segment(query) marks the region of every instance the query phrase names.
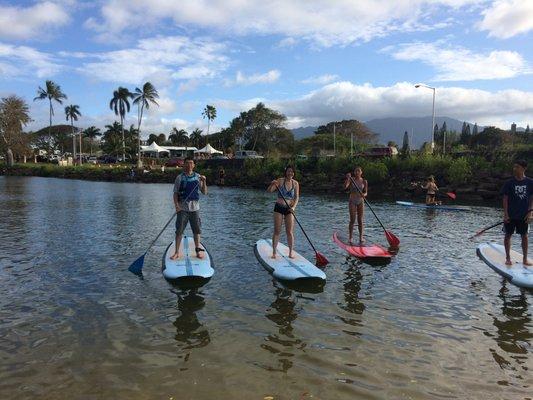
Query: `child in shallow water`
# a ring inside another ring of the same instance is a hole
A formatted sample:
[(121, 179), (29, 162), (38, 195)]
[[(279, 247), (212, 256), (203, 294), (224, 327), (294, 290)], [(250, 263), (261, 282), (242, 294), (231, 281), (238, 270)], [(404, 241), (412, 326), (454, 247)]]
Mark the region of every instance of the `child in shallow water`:
[(425, 184), (421, 186), (423, 189), (427, 190), (426, 197), (426, 205), (441, 205), (441, 202), (436, 200), (436, 194), (439, 189), (436, 184), (434, 176), (430, 175), (432, 176), (429, 176)]

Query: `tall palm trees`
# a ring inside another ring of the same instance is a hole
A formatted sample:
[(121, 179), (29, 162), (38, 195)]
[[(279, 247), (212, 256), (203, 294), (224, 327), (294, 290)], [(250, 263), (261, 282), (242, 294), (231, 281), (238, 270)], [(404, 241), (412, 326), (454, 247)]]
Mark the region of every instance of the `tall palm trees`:
[(190, 141), (198, 148), (200, 140), (201, 140), (202, 136), (202, 130), (198, 128), (195, 128), (192, 132), (189, 138)]
[[(71, 126), (71, 128), (73, 140), (73, 157), (75, 160), (75, 136), (73, 122), (78, 120), (78, 117), (81, 116), (78, 105), (70, 105), (66, 107), (65, 108), (65, 113), (67, 122), (70, 118)], [(80, 153), (79, 160), (81, 166), (82, 161), (81, 157), (82, 147), (81, 148), (82, 141), (81, 130), (80, 133), (80, 142), (79, 153)]]
[(0, 100), (0, 137), (5, 146), (6, 152), (6, 161), (8, 167), (12, 167), (14, 163), (12, 147), (18, 143), (22, 142), (22, 128), (30, 122), (32, 121), (29, 115), (29, 108), (27, 104), (22, 98), (15, 96), (9, 96)]
[(118, 89), (113, 92), (113, 97), (110, 101), (109, 105), (111, 110), (114, 110), (115, 114), (120, 116), (121, 122), (122, 144), (122, 160), (125, 161), (125, 143), (124, 130), (123, 126), (126, 113), (130, 111), (130, 105), (129, 100), (133, 95), (128, 89), (123, 87), (119, 87)]
[(216, 109), (214, 106), (210, 105), (206, 105), (206, 106), (203, 111), (202, 114), (203, 117), (208, 119), (208, 123), (207, 136), (209, 135), (210, 124), (216, 117)]
[(140, 155), (140, 126), (141, 126), (144, 108), (149, 109), (150, 103), (158, 105), (156, 100), (159, 96), (156, 89), (150, 82), (146, 82), (141, 89), (137, 87), (132, 95), (133, 99), (133, 104), (138, 106), (138, 125), (137, 129), (138, 135), (138, 144), (137, 155), (138, 159), (137, 164), (138, 168), (142, 168), (142, 163)]
[(62, 105), (62, 100), (67, 99), (67, 97), (61, 90), (60, 86), (51, 80), (47, 80), (45, 83), (45, 88), (39, 87), (37, 93), (37, 97), (34, 98), (34, 100), (40, 100), (49, 99), (49, 114), (50, 118), (49, 129), (49, 138), (51, 138), (52, 116), (54, 113), (52, 99)]
[(86, 128), (83, 133), (90, 141), (90, 155), (92, 155), (92, 150), (93, 142), (95, 138), (102, 135), (99, 129), (94, 126), (89, 126), (91, 127)]

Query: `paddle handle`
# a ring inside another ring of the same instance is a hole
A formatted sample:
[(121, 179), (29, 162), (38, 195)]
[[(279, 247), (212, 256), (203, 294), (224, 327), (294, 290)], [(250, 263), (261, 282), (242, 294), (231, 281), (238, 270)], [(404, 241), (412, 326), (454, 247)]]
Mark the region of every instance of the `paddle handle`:
[[(293, 216), (295, 220), (301, 229), (309, 243), (315, 252), (316, 253), (318, 253), (307, 234), (294, 213), (292, 213)], [(276, 183), (275, 185), (277, 190), (279, 194), (284, 201), (286, 205), (290, 210), (291, 208), (287, 201), (283, 195), (278, 185)]]
[[(478, 232), (474, 235), (469, 238), (470, 239), (472, 239), (479, 236), (486, 231), (503, 224), (505, 223), (505, 221), (501, 221), (488, 227)], [(528, 209), (526, 213), (526, 217), (528, 213), (533, 211), (533, 209)]]
[(386, 229), (374, 211), (364, 195), (363, 194), (361, 190), (357, 185), (355, 181), (351, 175), (350, 174), (350, 178), (351, 182), (355, 187), (356, 188), (363, 199), (365, 203), (371, 211), (378, 222), (381, 226), (384, 231), (387, 232)]

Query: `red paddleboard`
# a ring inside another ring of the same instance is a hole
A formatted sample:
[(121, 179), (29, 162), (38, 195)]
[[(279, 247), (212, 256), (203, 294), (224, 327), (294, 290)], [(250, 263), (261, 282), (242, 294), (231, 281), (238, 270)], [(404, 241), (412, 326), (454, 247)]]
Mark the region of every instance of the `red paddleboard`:
[(365, 243), (361, 244), (350, 244), (345, 238), (341, 236), (335, 231), (333, 234), (333, 241), (341, 248), (347, 251), (351, 255), (364, 261), (380, 261), (384, 262), (390, 260), (392, 256), (386, 249), (379, 245), (375, 244), (369, 244)]

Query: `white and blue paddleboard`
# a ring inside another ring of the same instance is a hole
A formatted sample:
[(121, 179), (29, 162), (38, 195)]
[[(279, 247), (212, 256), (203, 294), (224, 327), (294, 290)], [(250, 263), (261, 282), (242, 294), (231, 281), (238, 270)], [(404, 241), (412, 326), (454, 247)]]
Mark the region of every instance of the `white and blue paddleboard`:
[(276, 250), (277, 257), (275, 259), (271, 258), (272, 254), (272, 240), (261, 239), (256, 242), (254, 249), (255, 254), (261, 264), (277, 279), (289, 281), (302, 280), (325, 280), (326, 276), (324, 272), (295, 251), (293, 253), (294, 258), (288, 258), (289, 248), (282, 243), (278, 243)]
[(201, 242), (200, 246), (204, 251), (202, 260), (196, 256), (195, 245), (193, 238), (188, 236), (182, 236), (181, 250), (182, 256), (176, 260), (169, 259), (175, 253), (175, 240), (168, 246), (163, 257), (163, 268), (162, 272), (164, 277), (168, 280), (175, 281), (186, 278), (193, 279), (208, 279), (212, 277), (214, 273), (211, 257)]
[(423, 208), (428, 209), (432, 209), (448, 211), (471, 211), (470, 207), (463, 206), (443, 205), (429, 205), (422, 203), (417, 203), (405, 201), (396, 201), (396, 204), (408, 207)]
[(503, 245), (491, 243), (482, 243), (477, 248), (477, 255), (492, 269), (507, 279), (513, 284), (520, 287), (529, 288), (533, 288), (533, 266), (526, 266), (522, 263), (523, 255), (513, 250), (510, 253), (511, 260), (513, 264), (509, 266), (505, 264), (505, 249)]

